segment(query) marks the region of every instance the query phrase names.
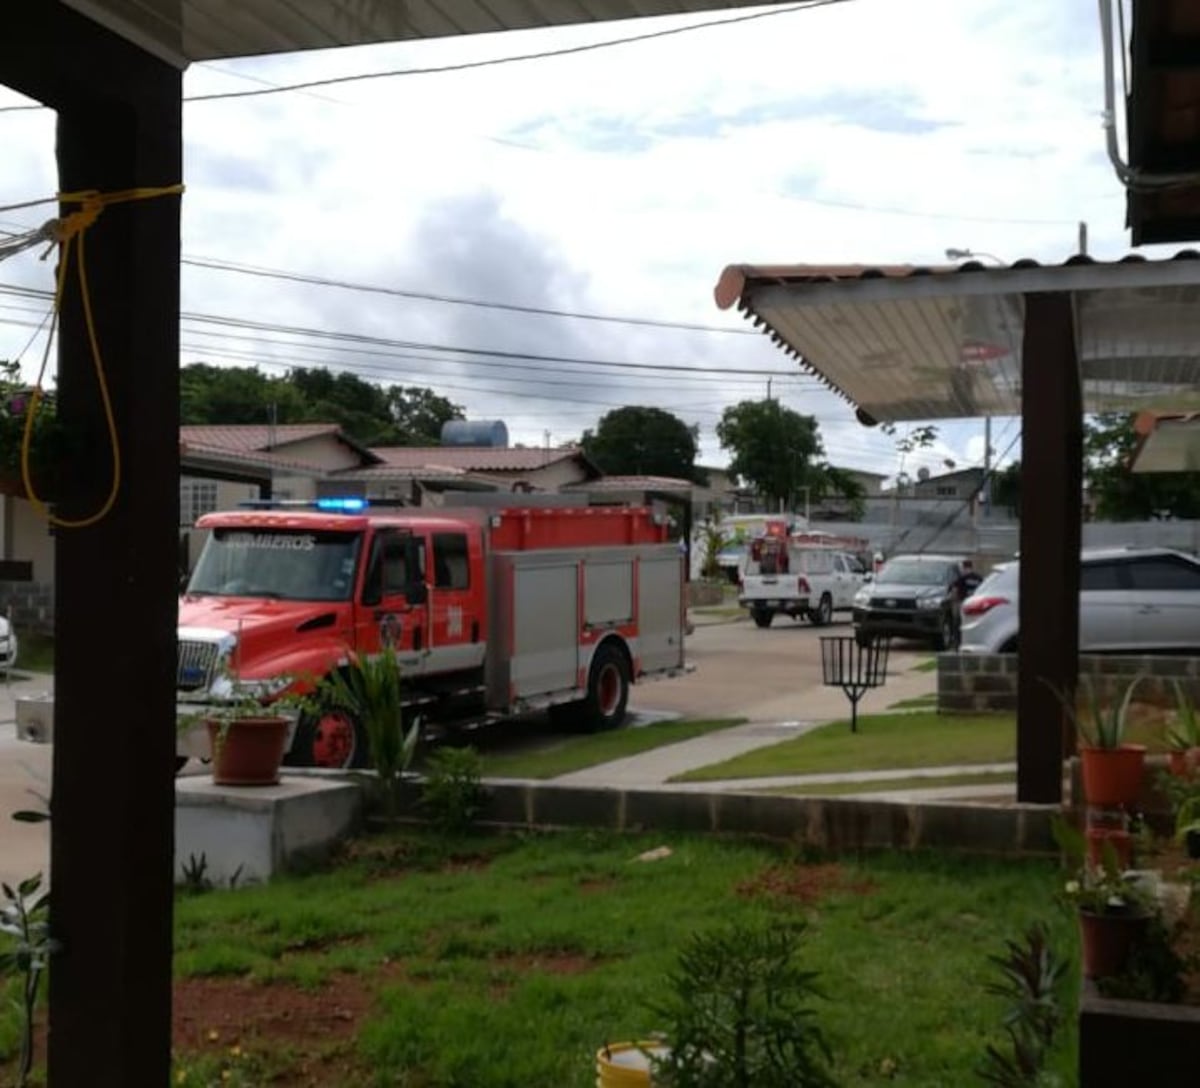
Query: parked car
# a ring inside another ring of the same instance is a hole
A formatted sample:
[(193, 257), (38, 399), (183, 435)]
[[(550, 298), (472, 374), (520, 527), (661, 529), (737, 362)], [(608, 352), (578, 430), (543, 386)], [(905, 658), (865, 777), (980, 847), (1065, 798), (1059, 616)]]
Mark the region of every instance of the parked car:
[[(1200, 649), (1200, 559), (1167, 548), (1107, 548), (1084, 550), (1081, 555), (1079, 644), (1082, 652), (1124, 652), (1179, 651)], [(962, 606), (963, 621), (961, 651), (975, 653), (1011, 653), (1018, 649), (1019, 597), (1019, 560), (997, 566)]]
[(5, 617), (0, 617), (0, 669), (9, 669), (15, 665), (18, 651), (18, 639), (15, 631)]
[(953, 649), (957, 645), (959, 629), (959, 605), (957, 584), (961, 571), (961, 557), (949, 555), (915, 554), (895, 556), (885, 562), (871, 581), (860, 590), (854, 598), (853, 619), (856, 638), (860, 646), (880, 637), (894, 637), (927, 641), (938, 651)]

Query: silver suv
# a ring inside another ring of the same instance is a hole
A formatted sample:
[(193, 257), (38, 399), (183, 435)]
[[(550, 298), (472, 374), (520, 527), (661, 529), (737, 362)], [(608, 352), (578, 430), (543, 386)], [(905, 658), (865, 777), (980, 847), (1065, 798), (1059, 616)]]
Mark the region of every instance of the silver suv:
[[(1138, 652), (1195, 650), (1200, 647), (1200, 559), (1167, 548), (1109, 548), (1084, 550), (1080, 561), (1080, 652)], [(978, 653), (1014, 652), (1018, 649), (1019, 586), (1019, 561), (997, 565), (962, 606), (961, 651)]]

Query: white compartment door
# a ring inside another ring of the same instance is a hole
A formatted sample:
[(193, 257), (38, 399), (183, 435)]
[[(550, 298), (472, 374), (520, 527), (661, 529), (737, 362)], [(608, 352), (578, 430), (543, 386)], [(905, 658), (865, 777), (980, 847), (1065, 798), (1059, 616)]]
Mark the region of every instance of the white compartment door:
[(648, 672), (682, 666), (684, 658), (682, 619), (682, 564), (678, 555), (641, 559), (638, 582), (639, 612), (638, 652), (643, 670)]
[(517, 698), (574, 688), (577, 680), (579, 630), (577, 568), (576, 563), (514, 569), (514, 640), (510, 676)]

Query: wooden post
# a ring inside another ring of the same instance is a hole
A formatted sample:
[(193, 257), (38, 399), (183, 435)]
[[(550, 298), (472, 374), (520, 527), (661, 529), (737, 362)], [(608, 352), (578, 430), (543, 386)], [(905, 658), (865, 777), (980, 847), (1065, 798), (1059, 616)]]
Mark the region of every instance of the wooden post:
[[(174, 784), (173, 780), (178, 472), (179, 197), (169, 196), (107, 208), (85, 236), (90, 299), (122, 455), (119, 496), (113, 509), (93, 526), (56, 531), (56, 684), (51, 831), (52, 933), (62, 944), (49, 973), (49, 1084), (54, 1088), (166, 1085), (170, 1072)], [(170, 185), (182, 180), (181, 73), (63, 5), (37, 0), (8, 0), (0, 43), (0, 80), (58, 110), (58, 176), (62, 191)], [(108, 433), (76, 276), (70, 276), (61, 317), (58, 362), (58, 411), (73, 440), (62, 472), (67, 484), (54, 510), (62, 519), (86, 518), (104, 503), (111, 474)]]
[(1026, 294), (1022, 366), (1022, 462), (1024, 479), (1038, 484), (1021, 488), (1019, 584), (1020, 634), (1017, 740), (1017, 801), (1058, 804), (1062, 799), (1063, 755), (1074, 748), (1073, 732), (1050, 685), (1073, 697), (1078, 669), (1078, 608), (1082, 486), (1082, 397), (1071, 298), (1067, 293)]

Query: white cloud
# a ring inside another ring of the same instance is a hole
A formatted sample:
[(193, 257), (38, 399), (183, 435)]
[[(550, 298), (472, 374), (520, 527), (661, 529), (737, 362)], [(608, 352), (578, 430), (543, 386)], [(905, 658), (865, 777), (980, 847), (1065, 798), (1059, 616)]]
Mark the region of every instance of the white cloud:
[[(184, 253), (343, 279), (530, 305), (744, 328), (736, 316), (715, 310), (711, 290), (724, 264), (741, 261), (940, 262), (947, 246), (1055, 261), (1074, 251), (1077, 220), (1090, 224), (1093, 253), (1107, 257), (1126, 251), (1123, 196), (1103, 156), (1099, 35), (1091, 0), (856, 0), (826, 8), (567, 57), (444, 75), (410, 76), (258, 98), (190, 104), (186, 109)], [(765, 338), (566, 320), (411, 301), (184, 267), (184, 310), (382, 337), (551, 355), (776, 372), (772, 391), (793, 409), (817, 415), (830, 459), (857, 468), (898, 467), (893, 440), (858, 426), (846, 404), (807, 378)], [(215, 329), (184, 325), (185, 359), (314, 363), (320, 359), (387, 381), (433, 385), (480, 417), (505, 417), (517, 442), (572, 439), (620, 403), (656, 403), (701, 426), (702, 459), (723, 462), (713, 428), (724, 405), (765, 395), (767, 378), (711, 375), (515, 371), (473, 362), (357, 355), (212, 336)], [(185, 78), (189, 95), (360, 72), (451, 63), (605, 39), (681, 22), (657, 20), (196, 65)], [(48, 114), (0, 113), (6, 157), (0, 181), (0, 205), (53, 191), (53, 120)], [(939, 444), (905, 466), (981, 463), (982, 421), (944, 425)], [(49, 284), (49, 268), (27, 255), (0, 268), (0, 283)], [(30, 330), (0, 323), (0, 356), (19, 350)], [(38, 215), (0, 212), (0, 230)], [(30, 316), (0, 308), (0, 320)]]

